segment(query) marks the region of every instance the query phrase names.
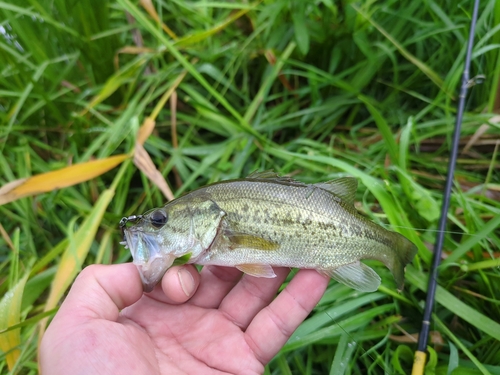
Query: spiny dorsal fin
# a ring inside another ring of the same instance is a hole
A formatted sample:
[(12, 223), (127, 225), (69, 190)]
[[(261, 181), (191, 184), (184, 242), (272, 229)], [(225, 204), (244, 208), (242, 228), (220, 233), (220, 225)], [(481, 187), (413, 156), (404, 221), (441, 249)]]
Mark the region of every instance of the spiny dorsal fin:
[(251, 173), (245, 178), (252, 179), (277, 179), (281, 178), (278, 174), (271, 169), (272, 170), (259, 171), (255, 171)]
[(272, 170), (268, 170), (264, 171), (256, 171), (252, 173), (245, 178), (249, 179), (253, 179), (268, 180), (273, 181), (279, 183), (297, 186), (306, 186), (306, 184), (296, 180), (290, 177), (283, 176), (279, 176), (277, 173)]
[(354, 204), (355, 196), (358, 184), (357, 179), (352, 177), (343, 177), (338, 179), (326, 182), (318, 183), (313, 185), (327, 191), (328, 191), (339, 197), (347, 203)]

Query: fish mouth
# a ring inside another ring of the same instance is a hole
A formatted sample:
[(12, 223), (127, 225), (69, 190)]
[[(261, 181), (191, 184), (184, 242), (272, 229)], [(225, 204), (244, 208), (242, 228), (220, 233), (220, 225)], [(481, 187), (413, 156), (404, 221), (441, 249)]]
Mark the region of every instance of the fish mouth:
[(136, 230), (130, 228), (124, 230), (124, 240), (123, 245), (130, 250), (133, 260), (139, 272), (143, 287), (144, 292), (151, 292), (159, 281), (161, 280), (166, 271), (174, 262), (176, 256), (161, 253), (158, 240), (155, 234)]

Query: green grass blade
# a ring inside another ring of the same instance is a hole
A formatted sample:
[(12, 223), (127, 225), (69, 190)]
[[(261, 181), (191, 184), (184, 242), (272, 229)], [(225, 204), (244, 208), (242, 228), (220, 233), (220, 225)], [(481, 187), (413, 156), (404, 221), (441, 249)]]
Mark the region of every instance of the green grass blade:
[[(461, 301), (441, 286), (438, 286), (436, 293), (436, 301), (450, 311), (469, 323), (497, 340), (500, 340), (500, 324)], [(411, 283), (423, 291), (427, 291), (427, 282), (428, 276), (418, 271), (409, 264), (406, 271), (406, 276)]]
[(6, 354), (6, 358), (9, 369), (11, 369), (15, 366), (20, 354), (21, 337), (19, 328), (11, 329), (7, 328), (17, 325), (21, 320), (21, 306), (23, 293), (29, 273), (26, 273), (24, 277), (19, 280), (3, 297), (0, 301), (0, 333), (0, 345), (0, 349)]
[(348, 371), (349, 367), (348, 367), (350, 359), (353, 353), (356, 348), (356, 342), (347, 334), (343, 334), (340, 339), (330, 370), (330, 375), (344, 375)]
[(162, 42), (166, 48), (177, 60), (222, 106), (228, 110), (238, 122), (238, 125), (244, 130), (250, 134), (258, 138), (262, 138), (260, 136), (243, 118), (226, 99), (217, 92), (194, 67), (165, 36), (158, 28), (149, 21), (139, 9), (128, 0), (118, 0), (118, 1), (122, 7), (133, 15), (141, 25)]
[(476, 233), (461, 244), (441, 263), (440, 268), (444, 268), (448, 267), (454, 263), (458, 261), (458, 259), (465, 255), (470, 249), (478, 243), (485, 238), (496, 229), (497, 229), (500, 224), (500, 216), (496, 216), (489, 221)]
[[(433, 82), (441, 89), (444, 90), (444, 83), (440, 76), (429, 67), (428, 65), (421, 61), (409, 52), (390, 34), (376, 22), (366, 13), (362, 10), (355, 4), (350, 5), (361, 15), (366, 19), (383, 35), (398, 49), (401, 54), (419, 69)], [(448, 92), (447, 94), (451, 96)]]

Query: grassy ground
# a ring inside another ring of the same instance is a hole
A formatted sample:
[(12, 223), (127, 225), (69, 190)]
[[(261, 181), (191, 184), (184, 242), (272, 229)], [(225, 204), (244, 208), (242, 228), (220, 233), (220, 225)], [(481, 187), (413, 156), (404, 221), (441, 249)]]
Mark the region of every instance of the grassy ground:
[[(0, 2), (0, 184), (101, 158), (101, 164), (83, 164), (71, 173), (58, 173), (30, 181), (24, 191), (0, 192), (0, 296), (0, 373), (37, 373), (36, 355), (40, 319), (51, 315), (81, 266), (94, 263), (128, 262), (129, 254), (120, 244), (119, 219), (164, 204), (166, 197), (152, 181), (162, 181), (137, 169), (149, 160), (143, 153), (131, 161), (141, 123), (156, 124), (144, 147), (176, 196), (207, 183), (244, 176), (254, 170), (272, 169), (310, 183), (351, 174), (360, 180), (356, 207), (373, 220), (412, 239), (420, 250), (408, 272), (404, 293), (397, 294), (390, 273), (378, 263), (375, 268), (385, 281), (378, 292), (364, 295), (332, 282), (321, 303), (267, 368), (266, 374), (409, 374), (420, 322), (441, 198), (473, 1), (324, 1), (309, 2), (276, 0), (258, 3), (158, 1), (108, 1), (22, 0)], [(471, 72), (475, 84), (469, 91), (446, 236), (433, 323), (428, 374), (500, 374), (500, 230), (499, 120), (500, 102), (500, 2), (482, 0)]]

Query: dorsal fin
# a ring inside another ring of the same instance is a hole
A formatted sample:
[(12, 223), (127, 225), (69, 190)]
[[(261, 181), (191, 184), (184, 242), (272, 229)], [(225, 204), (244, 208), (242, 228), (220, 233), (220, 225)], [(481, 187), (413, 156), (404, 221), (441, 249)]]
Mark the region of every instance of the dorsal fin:
[(258, 171), (258, 170), (253, 172), (249, 174), (246, 178), (251, 179), (280, 179), (281, 177), (275, 172), (271, 169), (272, 170)]
[(357, 179), (352, 177), (343, 177), (338, 179), (326, 182), (318, 183), (313, 185), (327, 191), (328, 191), (339, 197), (347, 203), (354, 204), (355, 196), (358, 184)]
[(287, 184), (297, 186), (306, 186), (307, 184), (293, 179), (293, 178), (285, 176), (280, 176), (272, 170), (268, 170), (264, 171), (256, 171), (252, 173), (245, 178), (250, 179), (258, 179), (263, 180), (265, 179), (279, 183)]

